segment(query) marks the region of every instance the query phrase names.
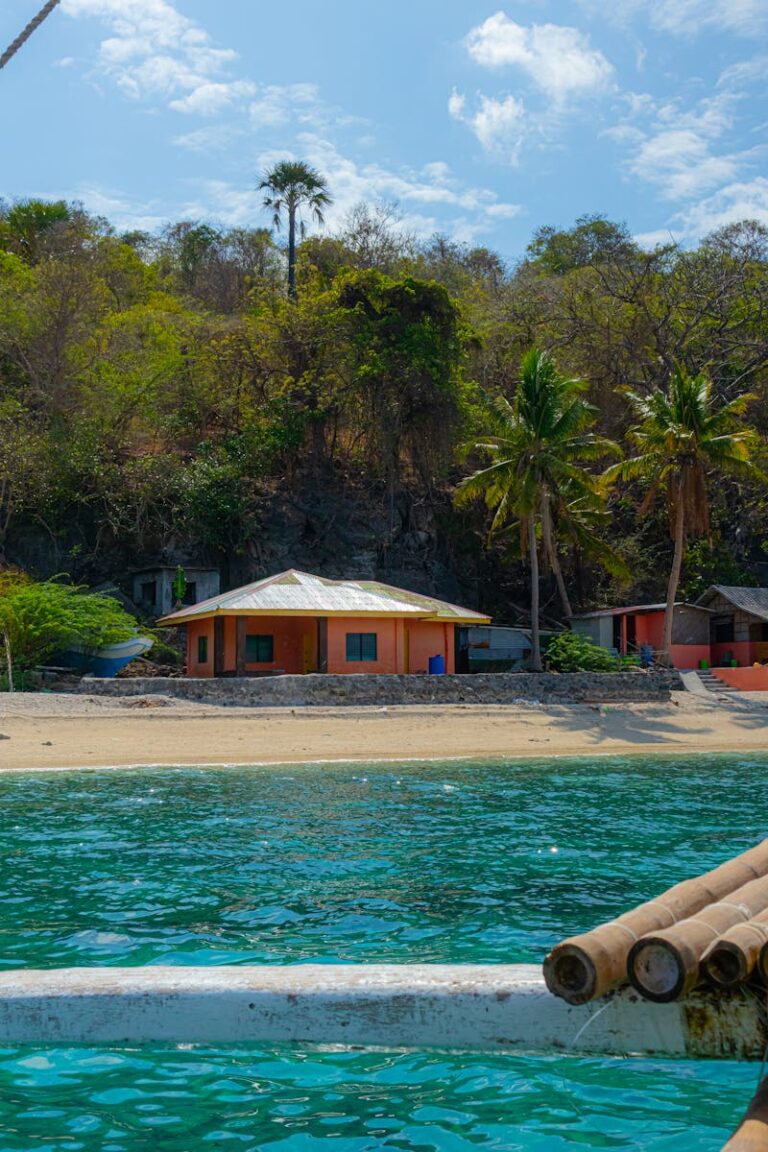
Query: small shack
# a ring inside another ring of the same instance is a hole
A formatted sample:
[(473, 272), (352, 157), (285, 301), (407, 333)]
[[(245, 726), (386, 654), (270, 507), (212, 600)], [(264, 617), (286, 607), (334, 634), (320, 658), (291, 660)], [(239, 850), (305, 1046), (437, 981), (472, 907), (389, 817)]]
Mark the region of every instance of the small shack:
[[(713, 585), (693, 603), (679, 602), (674, 607), (671, 658), (673, 666), (679, 669), (695, 669), (704, 661), (713, 667), (748, 666), (768, 661), (768, 588)], [(644, 645), (654, 653), (662, 649), (665, 603), (610, 608), (574, 615), (570, 622), (573, 631), (622, 656), (637, 654)]]
[(488, 624), (491, 618), (479, 612), (374, 581), (333, 580), (291, 569), (166, 615), (160, 624), (187, 626), (187, 674), (193, 677), (236, 676), (314, 673), (421, 673), (429, 671), (455, 672), (456, 632), (460, 625)]
[(768, 588), (713, 585), (696, 602), (710, 612), (710, 629), (711, 663), (715, 665), (731, 664), (735, 661), (743, 667), (768, 661)]
[[(133, 572), (131, 580), (132, 586), (132, 599), (136, 606), (149, 616), (165, 616), (175, 608), (173, 585), (177, 570), (176, 566), (159, 566), (139, 569)], [(182, 565), (186, 580), (186, 591), (182, 602), (186, 607), (218, 595), (220, 588), (220, 575), (218, 569)]]
[[(570, 621), (572, 631), (621, 656), (639, 655), (644, 648), (650, 657), (662, 649), (665, 609), (665, 603), (656, 603), (610, 608), (574, 615)], [(697, 668), (702, 660), (710, 661), (710, 624), (711, 610), (697, 603), (678, 602), (674, 607), (671, 654), (672, 665), (680, 670)]]

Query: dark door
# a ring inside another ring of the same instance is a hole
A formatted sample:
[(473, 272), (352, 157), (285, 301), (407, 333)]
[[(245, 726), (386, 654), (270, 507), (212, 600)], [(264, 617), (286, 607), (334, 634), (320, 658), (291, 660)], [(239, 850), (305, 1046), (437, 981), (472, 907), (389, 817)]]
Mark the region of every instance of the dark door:
[(327, 618), (317, 618), (317, 669), (319, 673), (327, 673), (328, 653), (328, 622)]
[(628, 615), (626, 619), (626, 628), (627, 650), (628, 653), (632, 651), (636, 648), (636, 617), (633, 615)]
[(225, 666), (225, 621), (224, 617), (214, 617), (214, 677), (224, 676)]

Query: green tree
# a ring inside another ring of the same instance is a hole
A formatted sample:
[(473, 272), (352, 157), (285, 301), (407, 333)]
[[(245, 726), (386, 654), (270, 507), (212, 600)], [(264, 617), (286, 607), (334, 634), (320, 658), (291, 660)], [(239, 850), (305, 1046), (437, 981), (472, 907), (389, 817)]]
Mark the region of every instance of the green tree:
[(28, 263), (34, 263), (38, 257), (40, 243), (45, 234), (70, 221), (73, 216), (69, 207), (64, 201), (51, 202), (33, 199), (25, 199), (14, 202), (10, 207), (0, 208), (0, 247), (13, 252), (21, 257)]
[(0, 630), (5, 654), (9, 691), (13, 691), (13, 669), (23, 670), (41, 664), (56, 651), (70, 644), (76, 644), (86, 649), (95, 649), (129, 639), (136, 631), (135, 619), (127, 614), (117, 600), (105, 595), (87, 593), (83, 588), (56, 581), (34, 582), (20, 575), (0, 582)]
[(288, 293), (294, 299), (296, 295), (295, 271), (296, 261), (296, 229), (298, 224), (301, 237), (305, 234), (306, 226), (301, 214), (305, 208), (318, 225), (324, 224), (324, 209), (333, 203), (325, 179), (315, 168), (301, 161), (281, 161), (265, 173), (258, 187), (264, 193), (263, 206), (272, 213), (274, 227), (278, 229), (282, 226), (284, 213), (287, 217), (288, 233)]
[(639, 480), (648, 487), (640, 512), (647, 512), (661, 493), (665, 497), (674, 549), (667, 587), (662, 659), (670, 663), (674, 608), (688, 536), (709, 533), (708, 473), (715, 471), (754, 480), (763, 477), (751, 458), (756, 442), (756, 433), (739, 421), (754, 396), (746, 392), (718, 406), (709, 378), (703, 373), (692, 376), (678, 365), (672, 373), (666, 389), (656, 388), (645, 396), (628, 390), (625, 395), (640, 423), (630, 429), (628, 437), (637, 449), (637, 454), (607, 469), (604, 475), (606, 482)]
[(540, 546), (553, 568), (559, 566), (553, 526), (569, 504), (580, 499), (593, 508), (599, 501), (598, 479), (581, 465), (618, 451), (616, 445), (593, 432), (597, 410), (584, 399), (584, 382), (561, 375), (548, 354), (532, 347), (524, 356), (517, 390), (513, 403), (500, 396), (488, 411), (488, 435), (474, 447), (491, 459), (491, 464), (466, 478), (459, 487), (459, 500), (483, 496), (488, 507), (494, 510), (490, 533), (497, 533), (515, 524), (519, 527), (521, 547), (530, 564), (532, 655), (531, 666), (535, 672), (542, 669), (539, 623), (539, 598)]
[(462, 402), (461, 368), (467, 335), (457, 307), (443, 286), (411, 277), (395, 280), (375, 270), (345, 273), (337, 279), (337, 298), (345, 320), (358, 411), (364, 427), (366, 451), (378, 461), (387, 484), (392, 518), (396, 481), (408, 468), (428, 487), (452, 457), (460, 422)]
[(567, 231), (560, 231), (550, 226), (543, 226), (537, 229), (527, 249), (529, 261), (540, 271), (554, 275), (563, 275), (576, 268), (598, 265), (635, 257), (639, 252), (626, 225), (614, 223), (599, 215), (586, 215), (578, 218), (574, 227)]

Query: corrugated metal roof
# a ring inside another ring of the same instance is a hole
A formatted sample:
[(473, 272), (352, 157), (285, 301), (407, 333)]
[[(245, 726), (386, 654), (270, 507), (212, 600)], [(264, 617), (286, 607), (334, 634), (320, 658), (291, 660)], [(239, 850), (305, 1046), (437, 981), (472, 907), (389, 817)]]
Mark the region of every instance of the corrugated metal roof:
[[(627, 614), (641, 614), (666, 610), (666, 602), (655, 604), (649, 604), (608, 608), (580, 614), (575, 614), (570, 618), (578, 620), (602, 617), (609, 617)], [(675, 602), (675, 607), (686, 607), (701, 611), (709, 612), (710, 610), (701, 605), (687, 602)]]
[(768, 621), (768, 589), (747, 587), (714, 585), (700, 597), (700, 601), (704, 601), (715, 594), (719, 594), (739, 609), (764, 621)]
[(418, 619), (434, 619), (455, 622), (483, 623), (490, 619), (484, 614), (432, 598), (372, 581), (337, 581), (294, 570), (290, 570), (219, 595), (166, 616), (160, 623), (183, 623), (191, 619), (222, 613), (345, 615), (412, 617)]

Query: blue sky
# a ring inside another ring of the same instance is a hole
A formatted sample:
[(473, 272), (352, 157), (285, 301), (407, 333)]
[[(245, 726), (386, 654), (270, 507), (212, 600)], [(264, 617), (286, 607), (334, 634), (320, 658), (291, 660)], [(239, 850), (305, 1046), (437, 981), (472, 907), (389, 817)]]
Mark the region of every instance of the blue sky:
[[(581, 213), (600, 213), (624, 222), (647, 245), (673, 237), (686, 245), (724, 223), (749, 216), (768, 224), (767, 134), (768, 0), (511, 0), (505, 5), (468, 0), (298, 0), (280, 5), (260, 0), (65, 0), (0, 76), (1, 197), (36, 196), (77, 199), (123, 228), (157, 228), (170, 219), (206, 219), (224, 225), (265, 225), (255, 186), (263, 169), (283, 155), (306, 159), (325, 173), (335, 200), (327, 225), (332, 231), (359, 200), (396, 202), (402, 226), (422, 236), (441, 231), (459, 241), (491, 246), (512, 262), (522, 254), (536, 226), (568, 227)], [(0, 0), (0, 40), (7, 44), (36, 10), (41, 0)]]

